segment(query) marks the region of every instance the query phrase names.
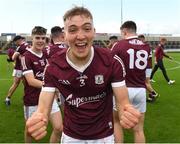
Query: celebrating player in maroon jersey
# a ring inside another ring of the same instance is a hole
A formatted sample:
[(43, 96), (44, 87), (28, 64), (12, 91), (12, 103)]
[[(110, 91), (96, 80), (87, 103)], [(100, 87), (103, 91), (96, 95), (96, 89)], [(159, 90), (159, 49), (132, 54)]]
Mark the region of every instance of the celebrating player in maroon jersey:
[[(47, 63), (47, 60), (46, 55), (43, 51), (44, 47), (45, 47), (46, 33), (46, 29), (40, 26), (37, 26), (33, 28), (32, 33), (32, 48), (25, 52), (21, 60), (21, 61), (23, 68), (23, 74), (25, 78), (24, 99), (24, 110), (25, 120), (26, 120), (36, 111), (39, 99), (39, 94), (40, 94), (43, 83), (44, 70)], [(51, 105), (52, 108), (50, 116), (50, 120), (53, 126), (53, 130), (52, 134), (50, 138), (50, 143), (56, 143), (60, 142), (60, 134), (62, 130), (61, 120), (61, 114), (58, 106), (56, 101), (55, 100), (52, 106)], [(29, 142), (28, 143), (32, 142), (32, 138), (27, 132), (25, 128), (25, 142)]]
[(68, 43), (69, 49), (64, 49), (53, 56), (45, 71), (44, 86), (40, 95), (38, 109), (31, 118), (30, 117), (26, 124), (28, 130), (35, 139), (39, 139), (45, 136), (50, 107), (52, 103), (55, 90), (57, 89), (61, 92), (65, 99), (64, 113), (63, 130), (61, 141), (63, 143), (114, 143), (113, 127), (112, 104), (112, 94), (114, 93), (122, 111), (119, 114), (121, 125), (126, 128), (135, 127), (139, 120), (140, 114), (129, 102), (127, 89), (125, 85), (125, 78), (124, 80), (125, 72), (121, 59), (117, 56), (112, 56), (111, 52), (107, 49), (93, 48), (92, 45), (95, 34), (95, 29), (93, 23), (93, 18), (89, 10), (83, 7), (74, 7), (66, 12), (63, 18), (65, 27), (65, 38)]

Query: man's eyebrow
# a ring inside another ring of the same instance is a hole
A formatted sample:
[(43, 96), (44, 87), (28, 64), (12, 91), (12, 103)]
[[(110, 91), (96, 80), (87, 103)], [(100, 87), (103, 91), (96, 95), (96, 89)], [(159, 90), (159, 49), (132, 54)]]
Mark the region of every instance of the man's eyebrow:
[[(92, 23), (86, 22), (88, 23), (84, 23), (82, 26), (88, 25), (92, 25)], [(76, 27), (78, 26), (73, 24), (68, 27)]]

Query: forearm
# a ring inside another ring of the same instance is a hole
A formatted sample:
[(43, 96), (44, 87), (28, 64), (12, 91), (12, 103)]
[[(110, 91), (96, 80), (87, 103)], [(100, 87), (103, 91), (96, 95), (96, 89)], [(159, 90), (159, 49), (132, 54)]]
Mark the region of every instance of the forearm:
[(170, 56), (164, 53), (164, 55), (166, 58), (170, 58)]
[(154, 60), (156, 64), (157, 62), (157, 58), (155, 56)]
[(26, 73), (25, 76), (26, 79), (28, 84), (29, 85), (36, 88), (42, 88), (43, 82), (42, 81), (35, 78), (33, 72), (29, 72), (31, 73)]
[(43, 82), (37, 79), (31, 79), (28, 83), (29, 85), (34, 87), (37, 88), (42, 88)]
[(42, 115), (44, 115), (48, 118), (49, 115), (52, 107), (52, 105), (54, 98), (54, 92), (45, 92), (43, 91), (40, 93), (38, 107), (37, 112), (42, 113), (44, 114)]
[(130, 104), (128, 95), (128, 91), (126, 87), (127, 86), (123, 86), (119, 88), (113, 88), (115, 97), (116, 98), (116, 102), (117, 106), (120, 111), (125, 108), (123, 107), (128, 104)]
[(15, 52), (12, 57), (12, 59), (13, 61), (17, 59), (19, 55), (19, 53), (17, 52)]

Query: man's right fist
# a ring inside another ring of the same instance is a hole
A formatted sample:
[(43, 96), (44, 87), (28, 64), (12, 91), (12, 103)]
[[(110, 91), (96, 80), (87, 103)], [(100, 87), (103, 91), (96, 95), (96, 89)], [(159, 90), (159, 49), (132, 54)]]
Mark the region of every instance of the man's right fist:
[(41, 113), (39, 113), (35, 112), (27, 121), (26, 123), (26, 127), (28, 132), (35, 140), (39, 140), (42, 139), (47, 133), (47, 129), (46, 131), (47, 127), (48, 121), (46, 116)]

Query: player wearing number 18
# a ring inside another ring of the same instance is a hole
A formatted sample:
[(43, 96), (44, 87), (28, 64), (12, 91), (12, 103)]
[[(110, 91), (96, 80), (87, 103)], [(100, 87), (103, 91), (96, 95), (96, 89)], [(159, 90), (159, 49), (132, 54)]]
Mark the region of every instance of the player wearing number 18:
[[(150, 48), (148, 44), (144, 43), (138, 39), (136, 32), (137, 26), (136, 28), (136, 23), (132, 21), (125, 21), (127, 22), (123, 23), (120, 29), (123, 40), (119, 41), (112, 49), (112, 53), (115, 55), (119, 56), (122, 60), (125, 66), (126, 74), (125, 80), (128, 88), (129, 97), (130, 101), (141, 113), (141, 118), (139, 124), (135, 127), (133, 128), (134, 134), (134, 139), (135, 143), (145, 143), (145, 139), (143, 127), (144, 123), (144, 118), (146, 110), (146, 90), (145, 81), (146, 77), (145, 73), (147, 66), (150, 53)], [(116, 142), (123, 142), (123, 137), (120, 125), (116, 119), (116, 112), (114, 112), (114, 116), (115, 120), (114, 119), (115, 124), (115, 138)], [(116, 127), (117, 125), (118, 127), (117, 129)]]

